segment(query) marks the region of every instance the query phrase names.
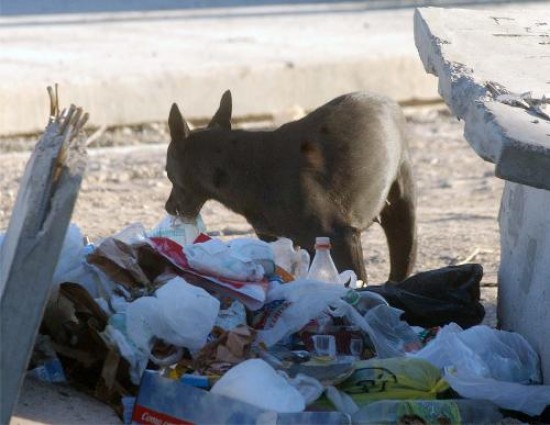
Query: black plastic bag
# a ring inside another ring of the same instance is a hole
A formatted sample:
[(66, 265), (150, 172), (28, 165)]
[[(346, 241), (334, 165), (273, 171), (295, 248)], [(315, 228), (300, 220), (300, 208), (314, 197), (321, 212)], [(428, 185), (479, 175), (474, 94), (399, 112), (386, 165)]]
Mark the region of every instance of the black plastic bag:
[(445, 325), (453, 321), (465, 329), (481, 323), (485, 315), (485, 310), (480, 301), (480, 282), (483, 275), (483, 267), (479, 264), (465, 264), (457, 266), (450, 266), (443, 268), (419, 273), (399, 283), (389, 281), (383, 285), (375, 286), (369, 286), (363, 290), (375, 292), (383, 296), (391, 306), (398, 308), (404, 311), (402, 318), (411, 325), (421, 326), (426, 328)]

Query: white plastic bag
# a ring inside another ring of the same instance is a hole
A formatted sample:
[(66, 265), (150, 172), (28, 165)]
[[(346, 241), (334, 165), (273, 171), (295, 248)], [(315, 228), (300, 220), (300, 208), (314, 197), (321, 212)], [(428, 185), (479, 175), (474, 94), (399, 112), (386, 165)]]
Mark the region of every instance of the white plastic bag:
[(452, 323), (441, 330), (433, 341), (415, 355), (422, 358), (441, 368), (452, 366), (462, 373), (467, 373), (473, 376), (492, 378), (497, 380), (527, 384), (541, 383), (540, 363), (537, 354), (523, 337), (517, 333), (498, 330), (482, 325), (472, 327), (464, 331), (457, 325)]
[(540, 363), (536, 353), (525, 339), (517, 333), (497, 330), (482, 325), (463, 330), (454, 323), (444, 327), (428, 345), (414, 355), (414, 357), (422, 358), (445, 370), (445, 378), (454, 390), (466, 398), (490, 400), (502, 408), (520, 411), (532, 415), (540, 414), (546, 405), (550, 405), (550, 385), (526, 385), (541, 383)]
[(163, 323), (151, 323), (156, 336), (169, 343), (178, 346), (188, 348), (193, 351), (201, 348), (206, 344), (206, 340), (213, 327), (219, 311), (220, 301), (201, 288), (190, 284), (180, 277), (176, 277), (169, 281), (155, 292), (155, 296), (158, 301), (158, 308), (162, 313)]
[(170, 344), (180, 347), (185, 347), (192, 351), (197, 351), (205, 345), (207, 338), (215, 323), (219, 310), (220, 302), (203, 289), (189, 284), (179, 276), (169, 281), (155, 292), (155, 296), (138, 298), (127, 306), (125, 315), (126, 319), (125, 330), (129, 339), (139, 352), (149, 355), (155, 338), (161, 339)]
[[(219, 311), (219, 301), (202, 289), (189, 284), (179, 276), (169, 281), (155, 292), (155, 296), (142, 297), (126, 305), (123, 311), (110, 317), (109, 324), (104, 332), (104, 336), (118, 346), (122, 356), (127, 359), (130, 364), (130, 375), (133, 383), (138, 385), (149, 358), (159, 365), (163, 360), (152, 357), (151, 350), (156, 337), (178, 347), (185, 347), (195, 352), (205, 345), (208, 335), (213, 327)], [(176, 356), (180, 355), (182, 351), (177, 351)]]
[(534, 416), (542, 413), (546, 406), (550, 406), (550, 385), (525, 385), (517, 383), (501, 381), (490, 378), (481, 377), (465, 373), (446, 371), (444, 378), (457, 393), (466, 398), (492, 401), (501, 408), (518, 411)]
[(73, 270), (80, 266), (82, 257), (81, 255), (81, 251), (84, 247), (84, 238), (80, 230), (76, 224), (71, 223), (66, 232), (63, 244), (52, 280), (53, 285), (57, 285), (65, 281), (69, 281), (64, 277), (67, 275)]
[(110, 298), (115, 287), (115, 283), (111, 281), (108, 277), (96, 268), (87, 263), (86, 258), (94, 249), (93, 245), (84, 245), (84, 237), (76, 224), (71, 223), (68, 228), (52, 280), (52, 289), (50, 293), (50, 302), (57, 299), (57, 292), (61, 283), (68, 282), (74, 282), (84, 287), (94, 299), (103, 298), (105, 302)]
[(260, 359), (251, 359), (243, 362), (234, 367), (224, 374), (220, 380), (216, 382), (210, 391), (211, 393), (225, 396), (248, 403), (261, 408), (275, 411), (279, 413), (290, 413), (303, 411), (306, 405), (303, 395), (282, 376), (277, 373), (268, 363)]
[(284, 306), (277, 312), (275, 317), (269, 322), (271, 327), (258, 331), (256, 342), (265, 344), (269, 347), (275, 344), (285, 337), (301, 329), (311, 320), (317, 317), (332, 303), (339, 300), (349, 290), (343, 286), (308, 280), (298, 280), (282, 285), (276, 287), (267, 293), (267, 302), (278, 300), (285, 300)]
[(293, 378), (287, 378), (288, 382), (301, 393), (304, 398), (306, 405), (310, 404), (317, 400), (324, 392), (324, 388), (320, 381), (313, 377), (300, 373), (299, 373)]
[(182, 246), (193, 243), (199, 234), (206, 232), (206, 228), (201, 216), (199, 214), (194, 221), (185, 222), (182, 218), (170, 215), (166, 215), (148, 234), (149, 237), (163, 237), (168, 238), (176, 242)]
[(422, 345), (418, 336), (408, 324), (400, 319), (403, 311), (384, 304), (373, 306), (364, 316), (366, 322), (368, 323), (375, 335), (375, 345), (377, 357), (384, 358), (403, 356), (407, 353), (415, 352), (420, 349)]
[[(414, 351), (420, 347), (420, 343), (418, 337), (407, 323), (398, 320), (402, 310), (394, 309), (384, 304), (376, 305), (371, 311), (377, 309), (385, 314), (376, 314), (371, 317), (374, 328), (366, 319), (366, 314), (364, 318), (354, 306), (343, 300), (339, 300), (331, 304), (331, 315), (338, 317), (346, 317), (347, 321), (357, 326), (368, 335), (375, 348), (376, 354), (379, 358), (399, 357)], [(380, 322), (385, 318), (389, 321), (386, 323)], [(388, 307), (391, 310), (381, 310)]]
[(268, 244), (260, 240), (248, 239), (235, 240), (227, 244), (218, 239), (212, 239), (205, 242), (198, 243), (185, 246), (185, 253), (190, 266), (196, 270), (215, 277), (220, 276), (225, 278), (243, 281), (261, 281), (264, 277), (266, 270), (264, 266), (269, 262), (273, 267), (273, 259), (271, 251)]
[(351, 416), (352, 415), (359, 411), (359, 408), (351, 396), (344, 392), (339, 390), (333, 386), (328, 386), (325, 391), (326, 396), (339, 412), (346, 414)]
[(275, 264), (291, 274), (297, 279), (302, 278), (306, 278), (308, 272), (310, 261), (309, 253), (303, 249), (295, 249), (292, 240), (285, 238), (278, 238), (276, 241), (269, 244), (273, 252)]

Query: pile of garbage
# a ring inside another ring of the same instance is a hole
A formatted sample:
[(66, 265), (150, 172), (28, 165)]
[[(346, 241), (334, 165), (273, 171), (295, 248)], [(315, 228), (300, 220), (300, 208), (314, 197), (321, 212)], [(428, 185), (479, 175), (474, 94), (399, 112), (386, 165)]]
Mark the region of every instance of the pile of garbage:
[(496, 423), (508, 414), (536, 417), (550, 412), (550, 386), (543, 386), (538, 356), (521, 335), (480, 325), (484, 316), (479, 287), (483, 271), (479, 264), (468, 264), (420, 273), (404, 281), (361, 287), (352, 271), (335, 272), (326, 240), (319, 238), (319, 248), (310, 266), (310, 255), (283, 238), (269, 244), (254, 238), (237, 238), (227, 242), (208, 236), (199, 216), (197, 223), (185, 223), (168, 215), (154, 230), (146, 231), (141, 224), (132, 224), (116, 235), (88, 244), (76, 225), (69, 226), (28, 374), (54, 382), (66, 381), (110, 404), (126, 423), (176, 423), (425, 424)]

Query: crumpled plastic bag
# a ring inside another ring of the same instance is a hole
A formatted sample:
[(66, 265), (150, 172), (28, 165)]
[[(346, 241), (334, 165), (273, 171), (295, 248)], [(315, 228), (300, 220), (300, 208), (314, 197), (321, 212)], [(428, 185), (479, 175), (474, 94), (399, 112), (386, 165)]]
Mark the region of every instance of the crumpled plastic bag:
[(391, 306), (398, 308), (404, 311), (403, 319), (411, 325), (429, 328), (443, 325), (454, 322), (465, 328), (480, 324), (484, 318), (485, 312), (484, 308), (480, 301), (480, 284), (483, 274), (483, 267), (479, 264), (466, 264), (455, 266), (450, 266), (439, 269), (422, 272), (408, 278), (401, 282), (388, 282), (383, 285), (370, 285), (364, 290), (375, 292), (383, 296)]
[(457, 324), (451, 324), (442, 328), (435, 338), (413, 356), (424, 359), (440, 368), (452, 367), (461, 372), (475, 376), (491, 378), (502, 381), (515, 382), (525, 384), (535, 384), (541, 382), (540, 362), (537, 354), (523, 337), (517, 333), (493, 329), (484, 325), (476, 326), (463, 331)]
[(256, 342), (265, 344), (268, 348), (287, 336), (300, 330), (311, 320), (317, 317), (332, 303), (339, 300), (349, 290), (341, 285), (301, 279), (293, 282), (278, 286), (268, 292), (267, 297), (268, 304), (264, 307), (264, 312), (260, 310), (259, 314), (265, 314), (267, 309), (266, 317), (262, 321)]
[(490, 378), (484, 378), (477, 376), (458, 372), (446, 371), (443, 378), (448, 382), (453, 389), (463, 397), (471, 399), (488, 400), (493, 402), (500, 407), (504, 409), (519, 411), (532, 416), (540, 415), (550, 403), (550, 385), (524, 385), (516, 383), (500, 381)]
[(356, 404), (360, 406), (376, 400), (391, 399), (435, 399), (439, 393), (448, 389), (447, 383), (442, 380), (442, 375), (440, 370), (425, 360), (405, 357), (398, 358), (374, 359), (356, 362), (354, 373), (346, 381), (338, 385), (339, 389), (350, 395)]
[(519, 333), (497, 330), (481, 325), (462, 330), (456, 323), (443, 327), (434, 340), (413, 356), (424, 359), (445, 371), (445, 378), (462, 397), (490, 400), (502, 408), (521, 411), (531, 415), (539, 415), (550, 402), (550, 386), (529, 384), (538, 384), (542, 380), (538, 355), (524, 338)]
[[(380, 304), (372, 308), (364, 317), (357, 311), (355, 307), (343, 300), (339, 300), (332, 303), (330, 312), (332, 316), (339, 317), (345, 317), (348, 322), (358, 327), (369, 336), (371, 341), (374, 346), (377, 357), (382, 358), (403, 356), (420, 348), (420, 341), (412, 329), (404, 322), (399, 319), (401, 311), (388, 306), (384, 304)], [(369, 320), (366, 319), (370, 312), (374, 312), (369, 318)]]
[(81, 261), (81, 251), (84, 247), (84, 237), (76, 224), (72, 223), (68, 227), (63, 244), (52, 280), (52, 284), (56, 285), (63, 282), (70, 281), (74, 281), (69, 278), (65, 278), (71, 271), (79, 266)]
[(218, 381), (214, 385), (210, 391), (211, 393), (225, 396), (248, 403), (261, 408), (283, 413), (303, 412), (306, 406), (304, 398), (301, 393), (265, 361), (260, 359), (250, 359), (239, 364), (231, 369)]
[(110, 279), (100, 273), (86, 261), (87, 255), (91, 253), (94, 248), (91, 244), (85, 245), (85, 240), (79, 227), (75, 224), (71, 223), (67, 230), (63, 244), (52, 280), (52, 287), (49, 295), (50, 299), (56, 299), (59, 289), (59, 285), (65, 282), (72, 282), (77, 283), (85, 288), (95, 300), (101, 297), (106, 300), (112, 295), (115, 285)]
[(303, 249), (295, 249), (292, 240), (285, 238), (278, 238), (276, 241), (269, 243), (273, 252), (275, 264), (298, 279), (307, 277), (310, 261), (309, 253)]
[(309, 405), (318, 399), (324, 392), (324, 388), (320, 381), (313, 377), (302, 373), (298, 373), (292, 378), (287, 376), (286, 378), (289, 383), (301, 393), (304, 398), (306, 405)]
[(204, 289), (188, 284), (182, 277), (175, 277), (157, 290), (153, 297), (142, 297), (128, 305), (126, 312), (127, 330), (131, 340), (143, 342), (143, 337), (151, 333), (156, 337), (176, 346), (185, 347), (191, 350), (198, 350), (206, 344), (207, 337), (214, 325), (220, 306), (219, 300), (209, 294)]
[[(147, 360), (151, 358), (151, 352), (155, 339), (159, 339), (175, 346), (188, 348), (192, 352), (197, 351), (206, 344), (207, 338), (214, 325), (219, 309), (220, 302), (201, 288), (189, 284), (179, 276), (169, 281), (155, 292), (154, 296), (142, 297), (128, 304), (125, 314), (125, 323), (114, 327), (122, 333), (111, 332), (111, 337), (115, 339), (119, 345), (122, 355), (132, 364), (132, 382), (138, 382)], [(121, 341), (121, 335), (125, 336), (125, 341)]]
[(176, 242), (182, 246), (193, 243), (200, 233), (206, 233), (206, 228), (201, 216), (199, 214), (194, 221), (188, 222), (185, 221), (180, 217), (167, 214), (148, 234), (149, 237), (163, 237), (168, 238)]
[(402, 315), (403, 311), (383, 304), (379, 304), (372, 308), (364, 315), (365, 321), (369, 324), (376, 336), (376, 352), (377, 356), (382, 358), (402, 356), (402, 355), (417, 351), (423, 346), (418, 336), (408, 324), (400, 319)]
[(258, 240), (248, 238), (246, 239), (236, 239), (227, 244), (218, 239), (211, 239), (207, 241), (184, 246), (184, 250), (189, 266), (198, 271), (214, 277), (220, 277), (242, 281), (261, 281), (266, 273), (273, 272), (274, 268), (273, 255), (269, 245), (265, 242)]
[(353, 398), (343, 391), (338, 390), (335, 386), (328, 386), (325, 391), (325, 394), (327, 398), (338, 411), (351, 416), (359, 410), (359, 408), (353, 399)]

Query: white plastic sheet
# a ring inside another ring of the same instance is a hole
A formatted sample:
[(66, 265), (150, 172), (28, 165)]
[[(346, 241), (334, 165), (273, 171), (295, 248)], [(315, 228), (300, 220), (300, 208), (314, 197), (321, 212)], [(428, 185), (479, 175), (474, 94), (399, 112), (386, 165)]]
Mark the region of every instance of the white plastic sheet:
[(251, 404), (258, 407), (280, 413), (290, 413), (303, 411), (306, 405), (303, 395), (283, 377), (276, 372), (269, 364), (260, 359), (250, 359), (239, 364), (226, 372), (220, 380), (214, 384), (210, 392), (218, 395), (222, 395)]
[(277, 313), (272, 327), (268, 329), (260, 330), (257, 337), (257, 342), (261, 342), (270, 347), (285, 337), (303, 328), (308, 322), (321, 314), (330, 304), (339, 300), (349, 290), (341, 285), (332, 284), (309, 280), (297, 280), (289, 284), (281, 285), (268, 292), (267, 297), (267, 301), (284, 300), (285, 304), (281, 311)]
[(413, 356), (422, 358), (445, 370), (444, 377), (455, 391), (466, 398), (490, 400), (502, 408), (520, 411), (532, 415), (539, 415), (550, 402), (550, 385), (528, 385), (541, 383), (540, 365), (538, 355), (524, 338), (516, 333), (497, 330), (482, 325), (463, 330), (454, 323), (443, 328), (434, 340)]

